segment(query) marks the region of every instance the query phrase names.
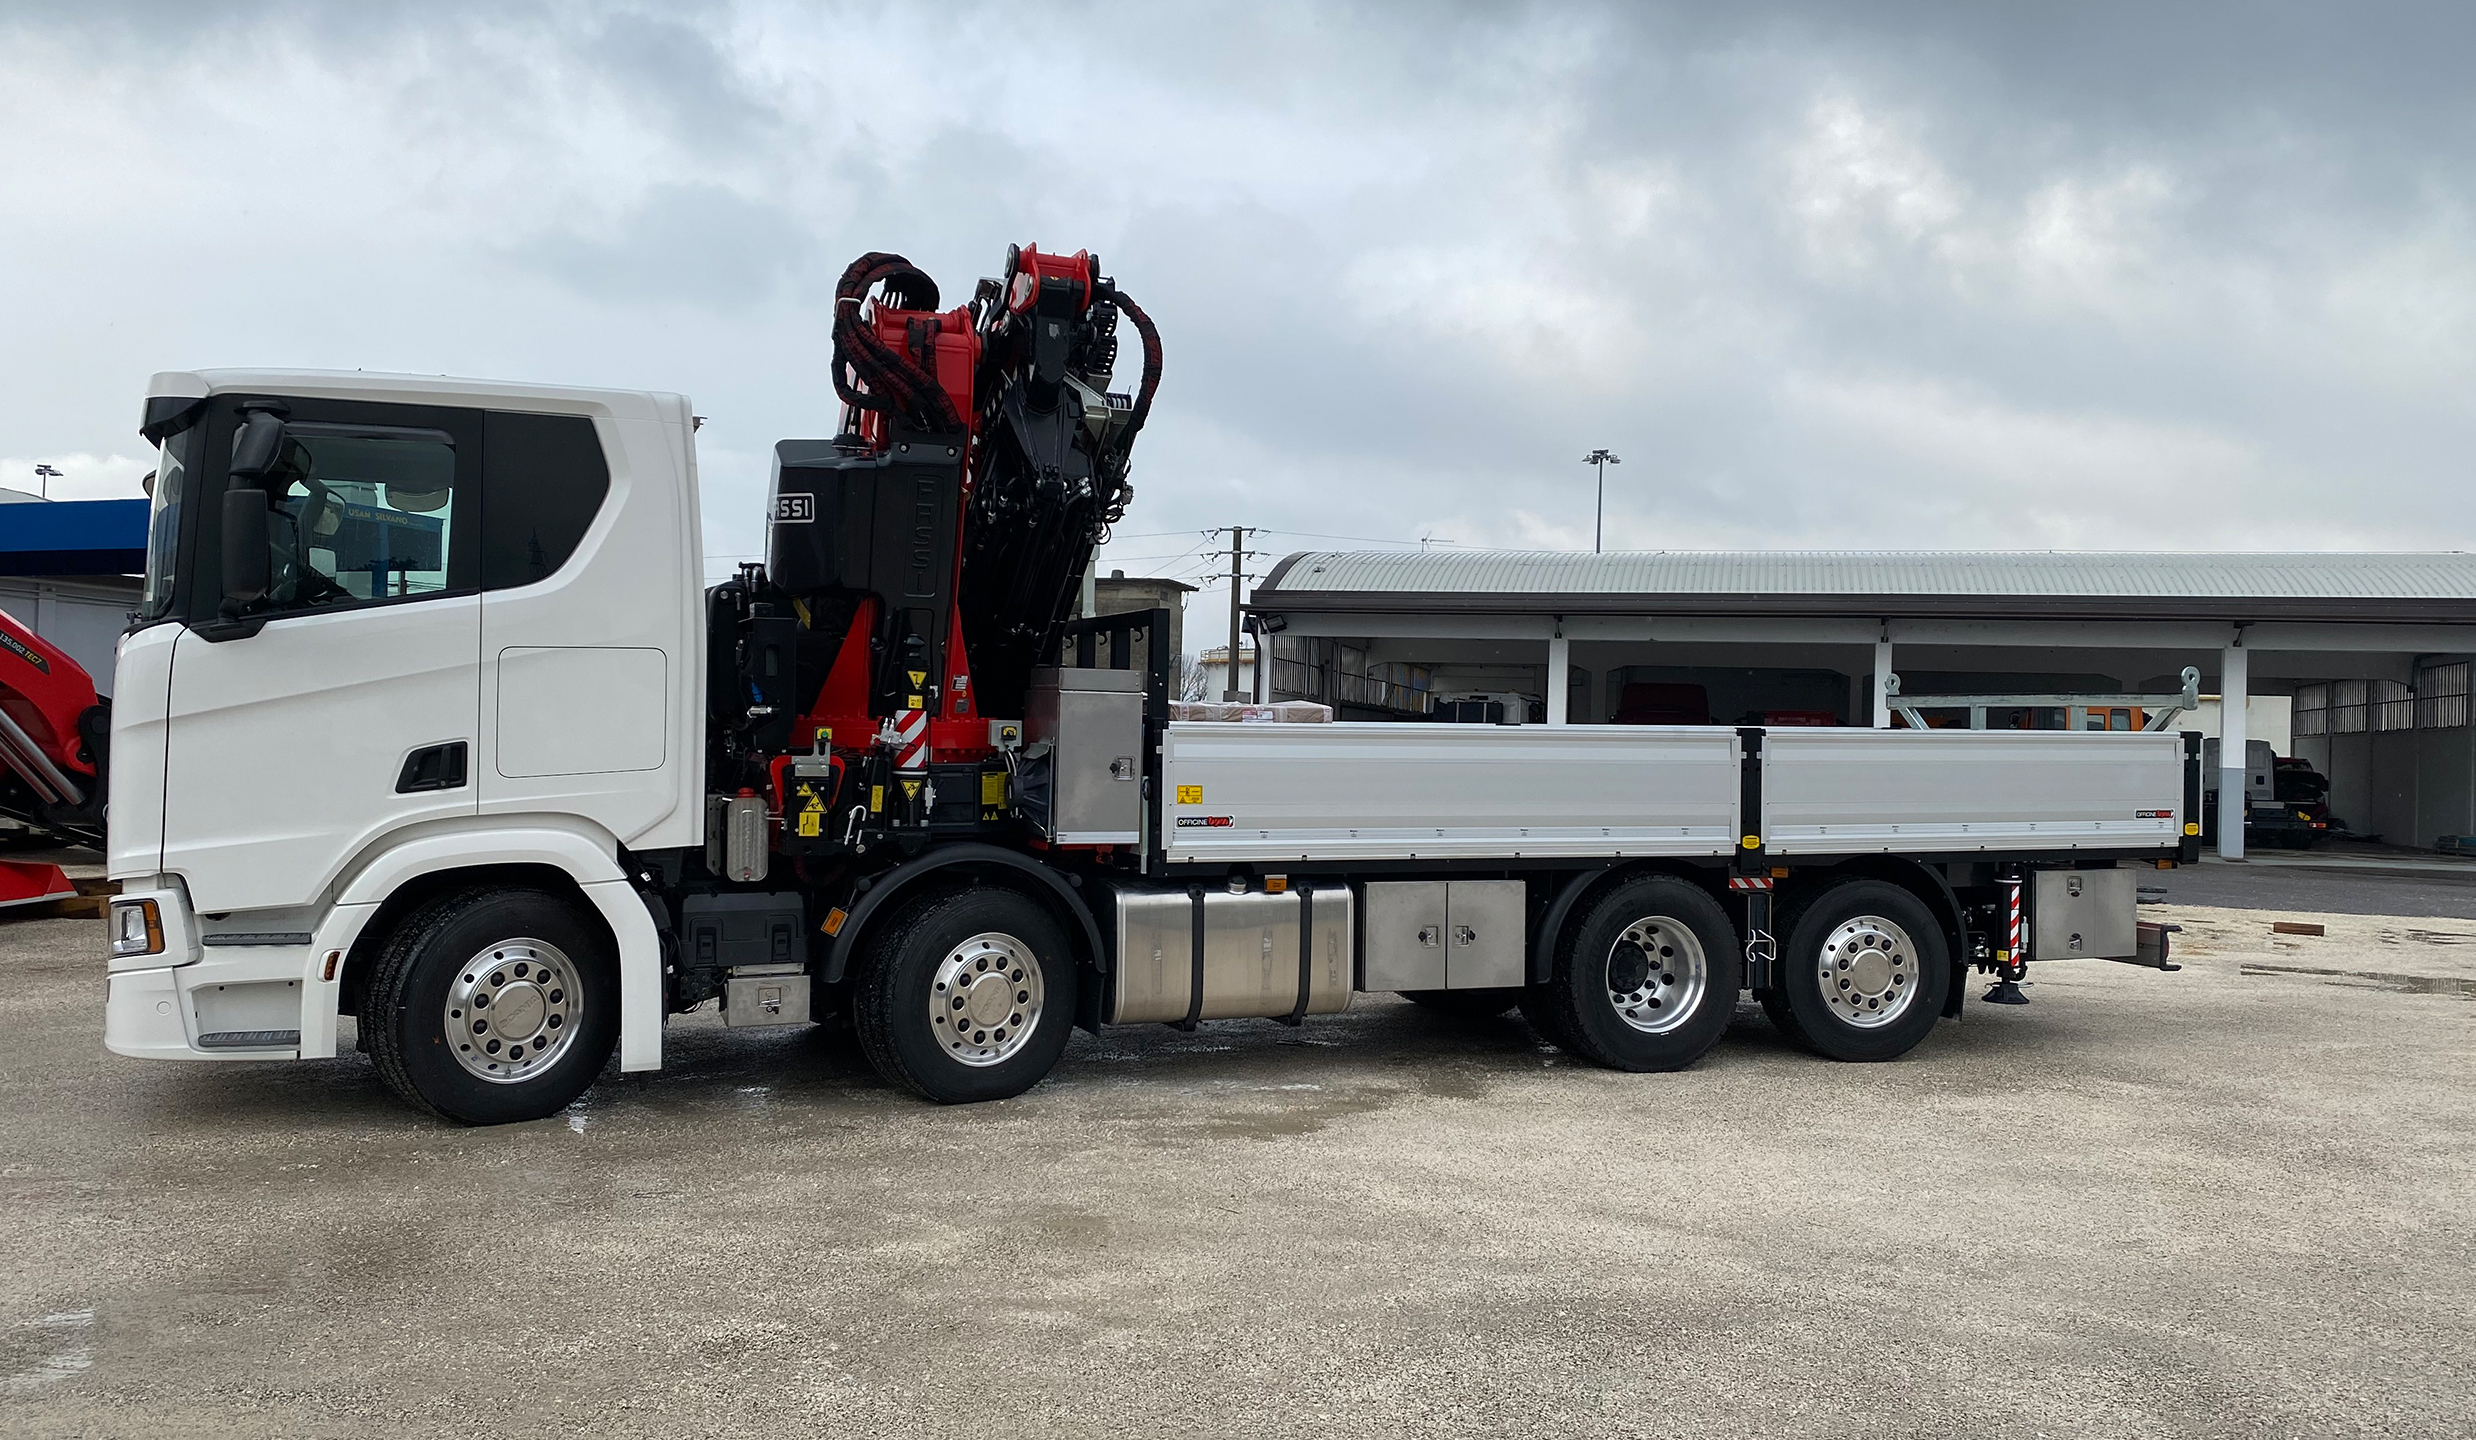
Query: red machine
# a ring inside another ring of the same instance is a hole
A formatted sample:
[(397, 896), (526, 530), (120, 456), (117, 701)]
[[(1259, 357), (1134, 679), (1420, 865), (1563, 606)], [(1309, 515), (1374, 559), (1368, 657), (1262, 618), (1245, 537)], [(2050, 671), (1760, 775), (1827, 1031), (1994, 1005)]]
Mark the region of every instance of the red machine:
[[(67, 654), (5, 613), (0, 611), (0, 814), (73, 839), (99, 845), (102, 840), (109, 711), (86, 671)], [(77, 893), (58, 866), (36, 862), (0, 861), (0, 907), (64, 898)]]
[[(941, 310), (937, 284), (900, 256), (873, 252), (852, 263), (837, 286), (832, 378), (846, 409), (838, 436), (777, 445), (768, 559), (714, 590), (709, 605), (713, 791), (762, 803), (782, 849), (801, 858), (860, 852), (889, 839), (901, 849), (1007, 822), (1011, 806), (1008, 724), (1018, 737), (1032, 672), (1054, 649), (1080, 574), (1132, 496), (1128, 457), (1158, 388), (1162, 357), (1154, 326), (1085, 252), (1063, 255), (1010, 247), (1003, 276), (982, 281), (969, 305)], [(1121, 312), (1143, 337), (1142, 383), (1133, 396), (1110, 392)]]

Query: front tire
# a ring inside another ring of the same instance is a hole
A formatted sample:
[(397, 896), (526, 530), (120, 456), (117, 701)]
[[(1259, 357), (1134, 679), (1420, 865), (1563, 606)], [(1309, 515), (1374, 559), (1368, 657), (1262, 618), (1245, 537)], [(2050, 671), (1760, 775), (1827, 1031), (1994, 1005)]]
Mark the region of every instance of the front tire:
[(1076, 1009), (1076, 966), (1060, 928), (1043, 907), (1015, 891), (982, 885), (910, 903), (872, 938), (854, 994), (853, 1018), (863, 1051), (882, 1078), (938, 1103), (967, 1103), (1018, 1096), (1047, 1076), (1065, 1050)]
[(1669, 1071), (1693, 1064), (1722, 1037), (1734, 1008), (1740, 972), (1737, 933), (1718, 903), (1700, 887), (1670, 875), (1628, 880), (1596, 903), (1558, 951), (1552, 979), (1530, 1002), (1545, 1011), (1556, 1042), (1603, 1066), (1634, 1072)]
[(1830, 884), (1797, 914), (1780, 955), (1780, 984), (1761, 996), (1766, 1013), (1796, 1042), (1831, 1059), (1862, 1062), (1894, 1060), (1922, 1042), (1941, 1014), (1953, 976), (1943, 927), (1925, 904), (1904, 889), (1881, 880), (1849, 879)]
[(617, 965), (607, 933), (563, 899), (537, 890), (498, 886), (443, 897), (418, 909), (396, 928), (381, 951), (360, 1015), (360, 1028), (383, 1080), (406, 1101), (450, 1120), (477, 1125), (536, 1120), (559, 1112), (596, 1079), (615, 1045), (618, 1029)]

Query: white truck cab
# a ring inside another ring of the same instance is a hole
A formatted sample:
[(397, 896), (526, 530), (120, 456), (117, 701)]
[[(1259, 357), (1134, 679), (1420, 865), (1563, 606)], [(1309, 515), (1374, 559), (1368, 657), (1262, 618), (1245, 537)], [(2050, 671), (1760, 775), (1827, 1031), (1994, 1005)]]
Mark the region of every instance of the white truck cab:
[[(346, 959), (373, 919), (417, 904), (447, 881), (503, 877), (573, 893), (617, 938), (622, 1066), (658, 1067), (662, 1021), (656, 925), (622, 868), (628, 850), (702, 844), (702, 583), (692, 415), (683, 396), (349, 372), (213, 370), (156, 374), (148, 389), (144, 429), (159, 444), (143, 608), (120, 648), (110, 776), (109, 872), (122, 888), (106, 1019), (106, 1044), (121, 1054), (214, 1060), (332, 1056)], [(251, 416), (282, 417), (284, 443), (263, 515), (272, 571), (248, 616), (227, 618), (225, 522), (237, 499), (228, 464)]]

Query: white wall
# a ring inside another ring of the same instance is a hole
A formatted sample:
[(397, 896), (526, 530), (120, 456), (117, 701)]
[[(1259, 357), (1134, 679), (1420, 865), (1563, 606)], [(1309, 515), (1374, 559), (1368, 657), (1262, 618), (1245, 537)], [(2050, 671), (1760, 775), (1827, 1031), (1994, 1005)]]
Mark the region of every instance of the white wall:
[[(2269, 740), (2278, 756), (2292, 755), (2292, 699), (2284, 696), (2249, 696), (2246, 705), (2246, 732), (2248, 739)], [(2220, 696), (2204, 695), (2195, 710), (2178, 716), (2170, 728), (2178, 731), (2197, 730), (2208, 738), (2220, 735)]]

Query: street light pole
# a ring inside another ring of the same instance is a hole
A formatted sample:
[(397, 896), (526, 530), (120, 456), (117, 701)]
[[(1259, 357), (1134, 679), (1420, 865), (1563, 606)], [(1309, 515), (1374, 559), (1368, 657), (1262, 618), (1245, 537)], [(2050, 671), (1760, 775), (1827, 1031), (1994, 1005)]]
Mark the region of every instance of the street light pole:
[(46, 463), (35, 466), (35, 472), (38, 477), (41, 497), (48, 500), (48, 479), (62, 477), (64, 472)]
[(1594, 450), (1584, 457), (1584, 462), (1596, 466), (1598, 477), (1598, 498), (1595, 506), (1594, 527), (1594, 553), (1602, 553), (1602, 544), (1604, 520), (1604, 475), (1606, 465), (1622, 463), (1620, 457), (1604, 447)]

